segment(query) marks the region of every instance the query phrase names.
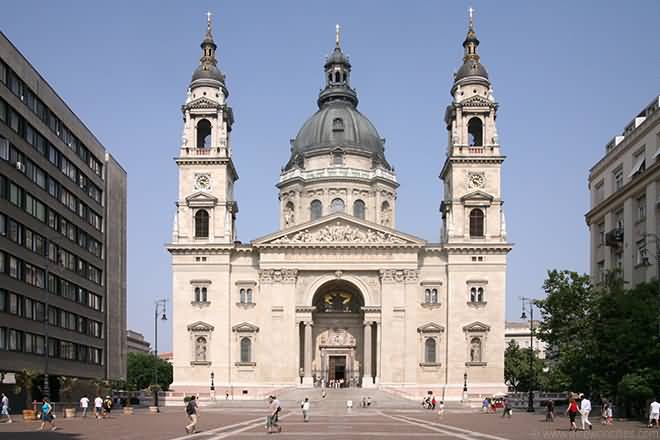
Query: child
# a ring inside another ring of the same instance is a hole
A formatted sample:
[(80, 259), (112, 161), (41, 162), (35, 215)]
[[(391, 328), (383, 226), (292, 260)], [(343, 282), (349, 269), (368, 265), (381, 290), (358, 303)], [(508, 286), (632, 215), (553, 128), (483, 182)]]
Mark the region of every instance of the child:
[(445, 407), (444, 402), (443, 400), (440, 400), (438, 407), (438, 414), (441, 418), (444, 414), (444, 411)]

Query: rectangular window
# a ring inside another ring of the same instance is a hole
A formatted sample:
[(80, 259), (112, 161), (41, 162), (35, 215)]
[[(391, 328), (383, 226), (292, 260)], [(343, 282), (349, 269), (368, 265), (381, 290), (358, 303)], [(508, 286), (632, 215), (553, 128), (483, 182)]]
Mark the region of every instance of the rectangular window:
[(1, 136), (0, 137), (0, 159), (7, 160), (9, 160), (9, 144), (8, 140)]
[(647, 265), (648, 263), (647, 252), (646, 239), (643, 239), (636, 242), (636, 250), (635, 265)]
[(602, 247), (605, 243), (605, 224), (606, 223), (602, 222), (597, 225), (598, 241), (598, 245)]
[(618, 168), (614, 170), (613, 174), (614, 184), (614, 191), (616, 191), (620, 190), (623, 186), (623, 180), (624, 176), (623, 174), (623, 170), (621, 166), (618, 167)]
[(6, 311), (7, 291), (3, 289), (0, 289), (0, 312), (4, 312)]
[(647, 196), (643, 195), (636, 199), (637, 207), (637, 221), (642, 221), (646, 219), (646, 197)]
[(5, 350), (7, 349), (6, 340), (6, 332), (7, 334), (6, 328), (2, 327), (0, 327), (0, 350)]
[(616, 229), (623, 230), (624, 230), (623, 210), (616, 211), (614, 216), (615, 218), (615, 225)]

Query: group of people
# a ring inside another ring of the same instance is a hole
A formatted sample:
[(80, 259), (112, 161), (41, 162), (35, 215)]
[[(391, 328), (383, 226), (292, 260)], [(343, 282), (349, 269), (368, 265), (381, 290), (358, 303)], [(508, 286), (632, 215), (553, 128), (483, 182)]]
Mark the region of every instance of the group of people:
[[(104, 398), (98, 395), (94, 400), (94, 405), (95, 417), (98, 419), (105, 418), (109, 418), (111, 414), (112, 406), (113, 408), (113, 402), (109, 395)], [(82, 417), (86, 417), (90, 401), (87, 395), (84, 395), (80, 400), (80, 406), (82, 414)]]

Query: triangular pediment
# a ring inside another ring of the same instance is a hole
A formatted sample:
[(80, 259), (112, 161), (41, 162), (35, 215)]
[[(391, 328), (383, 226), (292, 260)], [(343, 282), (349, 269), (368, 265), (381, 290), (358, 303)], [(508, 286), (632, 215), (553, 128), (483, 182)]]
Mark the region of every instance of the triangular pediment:
[(477, 321), (474, 322), (463, 327), (463, 330), (467, 332), (486, 332), (490, 330), (490, 326), (481, 322)]
[(460, 102), (460, 104), (465, 107), (490, 107), (493, 103), (484, 97), (477, 95), (468, 98)]
[(445, 330), (443, 326), (432, 322), (423, 325), (417, 328), (418, 333), (435, 333), (444, 332), (444, 329)]
[(223, 106), (217, 102), (212, 100), (208, 97), (202, 96), (191, 101), (185, 105), (185, 109), (217, 109)]
[(214, 326), (211, 325), (201, 321), (197, 321), (197, 322), (191, 324), (187, 327), (189, 331), (202, 332), (209, 332), (214, 330)]
[(335, 213), (310, 222), (288, 228), (253, 241), (254, 246), (324, 245), (331, 246), (372, 246), (377, 245), (402, 246), (421, 246), (425, 245), (425, 240), (386, 227), (341, 213)]
[(259, 327), (249, 322), (242, 322), (232, 327), (232, 331), (234, 332), (245, 333), (255, 333), (259, 331)]
[(186, 202), (188, 206), (193, 207), (211, 207), (215, 205), (217, 201), (217, 198), (205, 192), (200, 191), (192, 194), (186, 197)]
[(461, 201), (485, 201), (492, 202), (494, 198), (493, 196), (485, 192), (478, 190), (468, 193), (461, 197)]

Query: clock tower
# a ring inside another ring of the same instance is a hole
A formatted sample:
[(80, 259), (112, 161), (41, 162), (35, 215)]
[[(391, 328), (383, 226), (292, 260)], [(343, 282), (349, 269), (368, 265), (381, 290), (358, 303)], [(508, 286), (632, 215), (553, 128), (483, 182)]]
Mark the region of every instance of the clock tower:
[(448, 244), (468, 243), (477, 244), (507, 242), (501, 194), (501, 165), (505, 157), (501, 153), (496, 123), (498, 105), (493, 95), (493, 91), (486, 68), (481, 64), (477, 49), (479, 45), (474, 26), (471, 8), (467, 36), (463, 43), (464, 51), (463, 64), (455, 74), (451, 94), (453, 98), (445, 113), (445, 121), (448, 132), (448, 153), (440, 176), (444, 183), (444, 200), (440, 206), (443, 220), (442, 241)]
[(206, 34), (201, 44), (202, 54), (199, 65), (193, 74), (185, 102), (182, 107), (184, 125), (179, 154), (175, 160), (179, 169), (179, 189), (176, 214), (173, 233), (173, 244), (199, 243), (216, 244), (232, 244), (235, 239), (235, 221), (238, 207), (234, 197), (234, 185), (238, 177), (232, 159), (231, 141), (230, 137), (233, 121), (233, 112), (226, 102), (228, 95), (224, 75), (217, 66), (216, 51), (217, 47), (212, 36), (211, 16), (209, 12)]

